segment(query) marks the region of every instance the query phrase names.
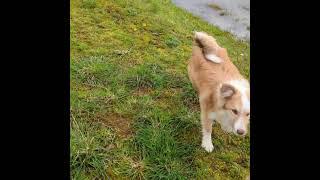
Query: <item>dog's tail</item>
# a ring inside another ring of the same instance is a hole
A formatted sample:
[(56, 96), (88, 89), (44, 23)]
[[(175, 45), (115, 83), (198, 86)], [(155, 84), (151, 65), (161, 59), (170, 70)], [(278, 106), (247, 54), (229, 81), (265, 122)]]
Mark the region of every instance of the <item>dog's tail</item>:
[(205, 58), (216, 63), (220, 63), (223, 61), (222, 58), (218, 57), (217, 55), (220, 48), (220, 46), (219, 46), (214, 38), (203, 32), (195, 32), (194, 40), (197, 45), (202, 49), (203, 54)]

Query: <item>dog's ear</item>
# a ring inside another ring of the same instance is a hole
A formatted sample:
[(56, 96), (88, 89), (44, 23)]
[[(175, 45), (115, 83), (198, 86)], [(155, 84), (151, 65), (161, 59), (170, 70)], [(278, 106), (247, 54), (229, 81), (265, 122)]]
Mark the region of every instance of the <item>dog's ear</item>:
[(222, 97), (225, 98), (229, 98), (235, 93), (235, 89), (232, 85), (226, 84), (222, 84), (220, 91)]

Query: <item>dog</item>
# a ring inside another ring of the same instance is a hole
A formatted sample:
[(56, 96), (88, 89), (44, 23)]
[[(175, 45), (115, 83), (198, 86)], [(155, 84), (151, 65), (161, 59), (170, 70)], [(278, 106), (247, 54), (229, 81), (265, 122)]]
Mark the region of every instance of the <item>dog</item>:
[(250, 118), (250, 86), (249, 81), (244, 78), (230, 59), (225, 48), (220, 47), (214, 37), (210, 36), (204, 32), (195, 32), (193, 42), (192, 55), (188, 63), (188, 75), (193, 87), (197, 91), (201, 112), (202, 140), (201, 146), (208, 152), (212, 152), (214, 148), (211, 137), (213, 122), (218, 122), (224, 131), (229, 132), (242, 136), (246, 135)]

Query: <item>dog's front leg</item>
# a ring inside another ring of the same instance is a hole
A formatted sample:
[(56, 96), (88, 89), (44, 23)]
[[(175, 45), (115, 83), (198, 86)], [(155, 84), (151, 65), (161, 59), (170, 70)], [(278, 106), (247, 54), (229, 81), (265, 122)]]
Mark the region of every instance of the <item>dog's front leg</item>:
[(209, 117), (209, 113), (210, 113), (208, 105), (209, 104), (202, 100), (203, 101), (201, 101), (200, 99), (201, 116), (202, 134), (202, 144), (201, 146), (208, 152), (212, 152), (214, 148), (214, 147), (212, 143), (211, 135), (212, 131), (212, 126), (213, 122)]

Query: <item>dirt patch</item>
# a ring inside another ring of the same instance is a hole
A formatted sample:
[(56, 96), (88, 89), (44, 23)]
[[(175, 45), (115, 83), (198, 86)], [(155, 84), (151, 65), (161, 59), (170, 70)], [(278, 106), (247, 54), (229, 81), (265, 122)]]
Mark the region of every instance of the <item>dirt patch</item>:
[(113, 113), (107, 114), (101, 115), (99, 116), (99, 120), (106, 126), (111, 128), (116, 132), (116, 136), (120, 137), (121, 138), (129, 138), (133, 133), (131, 126), (131, 120), (123, 117), (117, 114), (113, 114), (111, 114)]
[(139, 96), (143, 96), (148, 94), (152, 92), (152, 89), (150, 88), (141, 88), (137, 89), (137, 90), (133, 92), (133, 95)]

